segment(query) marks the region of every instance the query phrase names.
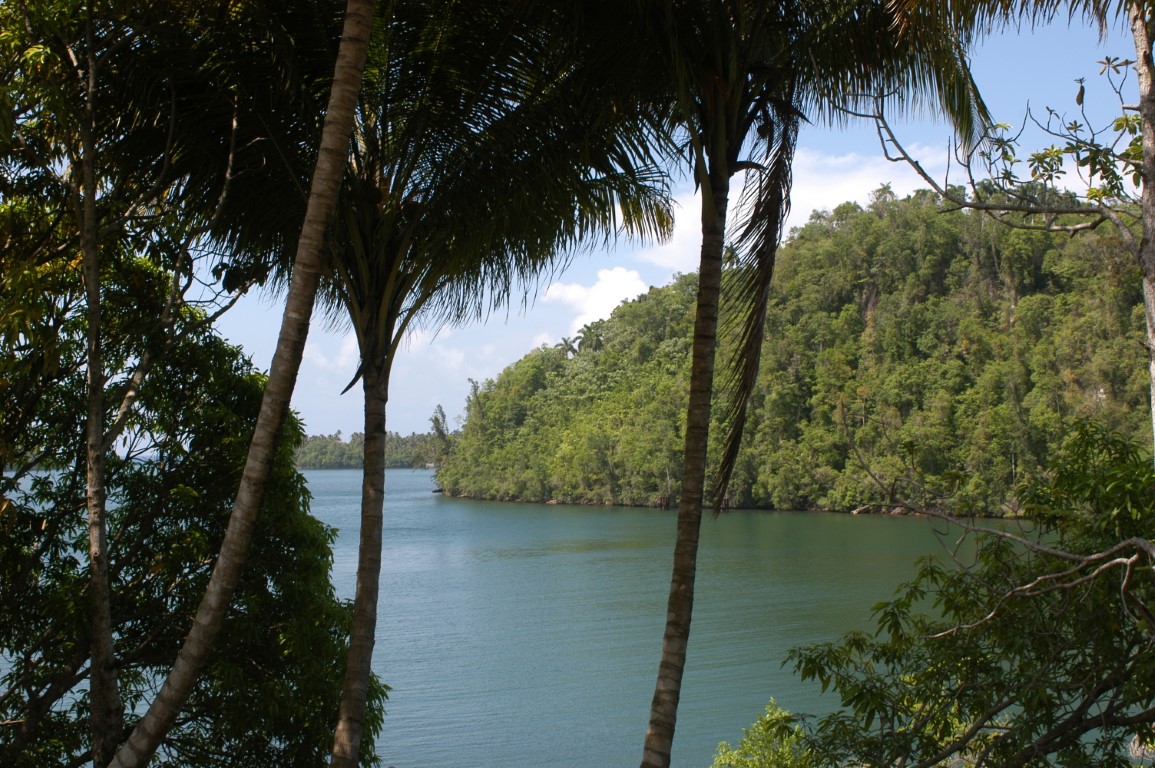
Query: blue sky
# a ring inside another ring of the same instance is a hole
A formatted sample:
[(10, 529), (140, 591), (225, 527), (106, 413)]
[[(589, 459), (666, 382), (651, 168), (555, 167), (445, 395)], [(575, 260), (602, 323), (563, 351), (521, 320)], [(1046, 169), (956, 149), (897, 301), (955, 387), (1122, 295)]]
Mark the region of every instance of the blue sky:
[[(486, 322), (459, 328), (421, 329), (411, 334), (394, 364), (388, 412), (388, 429), (404, 434), (428, 431), (430, 414), (441, 404), (452, 422), (462, 413), (470, 378), (483, 382), (540, 344), (553, 344), (590, 321), (605, 317), (622, 301), (669, 282), (674, 273), (695, 271), (698, 247), (697, 202), (687, 185), (678, 195), (679, 207), (674, 236), (661, 246), (620, 243), (615, 249), (578, 253), (567, 269), (536, 289), (524, 303), (494, 313)], [(1087, 107), (1107, 119), (1117, 114), (1117, 102), (1095, 64), (1106, 55), (1134, 59), (1129, 37), (1116, 30), (1102, 43), (1096, 29), (1062, 22), (1046, 28), (1001, 34), (985, 41), (972, 55), (972, 71), (995, 118), (1020, 127), (1028, 104), (1039, 114), (1045, 106), (1073, 114), (1077, 77), (1087, 78)], [(828, 210), (846, 201), (866, 202), (871, 192), (886, 182), (901, 196), (924, 186), (908, 168), (885, 161), (873, 128), (862, 122), (838, 129), (810, 126), (803, 129), (795, 163), (791, 226), (803, 224), (813, 210)], [(314, 320), (292, 405), (302, 416), (309, 434), (362, 432), (362, 402), (359, 387), (339, 395), (356, 370), (356, 346), (352, 334)], [(242, 346), (262, 371), (270, 365), (282, 310), (277, 296), (262, 294), (247, 297), (218, 323), (223, 336)], [(949, 127), (925, 114), (899, 122), (899, 136), (940, 179), (946, 169)], [(1040, 138), (1028, 147), (1047, 143)]]

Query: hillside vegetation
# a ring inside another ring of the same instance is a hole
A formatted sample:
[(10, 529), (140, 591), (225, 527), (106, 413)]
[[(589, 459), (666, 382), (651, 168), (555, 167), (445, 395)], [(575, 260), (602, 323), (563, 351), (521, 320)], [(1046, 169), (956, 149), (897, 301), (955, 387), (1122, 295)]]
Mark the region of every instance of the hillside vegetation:
[[(330, 435), (309, 435), (295, 452), (295, 464), (300, 469), (336, 469), (359, 468), (363, 467), (364, 447), (364, 434), (356, 431), (346, 441), (340, 431)], [(387, 432), (385, 451), (386, 468), (422, 468), (433, 461), (435, 453), (434, 435), (411, 433), (407, 437), (395, 432)]]
[[(1141, 287), (1137, 268), (1108, 231), (1076, 237), (1005, 227), (974, 213), (943, 210), (930, 192), (898, 200), (884, 186), (865, 209), (853, 203), (813, 215), (780, 252), (757, 390), (729, 500), (733, 506), (841, 510), (896, 507), (905, 502), (991, 514), (1013, 508), (1015, 484), (1045, 464), (1075, 420), (1086, 417), (1136, 440), (1149, 440)], [(695, 277), (688, 274), (619, 306), (610, 318), (588, 325), (574, 344), (538, 347), (492, 380), (473, 384), (463, 424), (437, 474), (447, 492), (481, 498), (602, 504), (652, 505), (676, 496), (682, 446)], [(716, 454), (725, 424), (714, 424)], [(714, 409), (726, 396), (724, 375)]]

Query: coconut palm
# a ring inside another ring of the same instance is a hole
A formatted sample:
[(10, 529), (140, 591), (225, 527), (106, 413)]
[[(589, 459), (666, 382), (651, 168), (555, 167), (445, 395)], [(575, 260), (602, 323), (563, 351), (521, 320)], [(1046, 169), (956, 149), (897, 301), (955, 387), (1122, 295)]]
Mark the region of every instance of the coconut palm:
[(670, 2), (657, 11), (655, 47), (675, 88), (678, 112), (688, 139), (688, 159), (702, 196), (702, 238), (684, 458), (673, 568), (662, 654), (641, 765), (669, 766), (692, 614), (699, 530), (706, 491), (706, 465), (731, 177), (746, 173), (731, 297), (740, 313), (741, 348), (734, 365), (731, 431), (714, 487), (715, 504), (722, 501), (740, 440), (748, 397), (759, 361), (765, 307), (776, 252), (789, 202), (792, 160), (797, 136), (803, 120), (838, 118), (837, 107), (883, 91), (899, 105), (933, 96), (969, 140), (983, 114), (957, 38), (942, 25), (901, 25), (899, 15), (883, 0), (760, 2), (753, 0)]
[(285, 419), (303, 351), (320, 274), (321, 254), (344, 171), (375, 4), (374, 0), (347, 0), (345, 17), (321, 139), (278, 340), (248, 456), (226, 535), (193, 625), (163, 686), (110, 765), (124, 768), (146, 765), (170, 728), (188, 696), (216, 638), (248, 552), (248, 547), (272, 464), (278, 434)]
[(427, 2), (392, 2), (373, 48), (326, 274), (331, 310), (345, 314), (356, 335), (360, 353), (359, 377), (364, 397), (364, 450), (360, 539), (353, 623), (331, 765), (358, 765), (371, 673), (381, 563), (387, 397), (391, 366), (405, 333), (417, 322), (455, 322), (479, 316), (552, 267), (590, 236), (608, 237), (619, 228), (637, 235), (658, 235), (669, 229), (664, 181), (643, 139), (650, 111), (620, 109), (610, 115), (612, 80), (588, 78), (571, 34), (561, 38), (557, 15), (513, 15), (503, 3), (473, 2), (430, 15)]

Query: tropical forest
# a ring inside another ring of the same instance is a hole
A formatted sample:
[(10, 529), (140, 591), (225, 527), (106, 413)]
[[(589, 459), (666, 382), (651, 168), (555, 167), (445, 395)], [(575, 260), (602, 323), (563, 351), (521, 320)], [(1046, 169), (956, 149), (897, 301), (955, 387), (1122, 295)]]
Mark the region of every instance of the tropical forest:
[[(760, 370), (727, 503), (739, 507), (887, 512), (934, 507), (960, 514), (1018, 514), (1017, 484), (1050, 464), (1064, 437), (1079, 420), (1090, 420), (1139, 444), (1149, 441), (1148, 378), (1133, 356), (1144, 344), (1145, 330), (1138, 268), (1108, 232), (1081, 238), (1001, 226), (972, 211), (945, 211), (942, 200), (927, 191), (899, 200), (884, 187), (865, 208), (849, 203), (813, 215), (780, 250), (768, 307)], [(697, 277), (689, 274), (620, 306), (609, 319), (587, 325), (577, 339), (533, 351), (493, 380), (475, 384), (461, 429), (441, 463), (438, 476), (448, 492), (483, 498), (592, 504), (655, 505), (677, 495)], [(725, 431), (725, 386), (715, 391), (713, 431)], [(723, 334), (720, 355), (727, 355), (736, 343)]]
[[(294, 461), (297, 467), (304, 469), (318, 469), (361, 468), (364, 460), (364, 433), (353, 433), (346, 441), (339, 431), (330, 435), (307, 435), (296, 451)], [(434, 435), (413, 433), (406, 437), (391, 431), (386, 435), (385, 463), (388, 468), (416, 468), (432, 464), (436, 456), (436, 441)]]
[[(0, 766), (37, 767), (383, 766), (638, 765), (648, 768), (1133, 766), (1155, 757), (1155, 8), (1136, 0), (1021, 2), (986, 0), (588, 0), (578, 3), (398, 0), (5, 0), (0, 3)], [(590, 250), (671, 241), (677, 216), (693, 222), (695, 266), (487, 375), (469, 379), (466, 402), (437, 405), (425, 433), (399, 434), (388, 420), (401, 357), (421, 340), (521, 308)], [(1106, 55), (1078, 85), (1074, 120), (1027, 112), (1043, 136), (1038, 146), (993, 116), (970, 69), (981, 40), (1056, 22), (1123, 34), (1135, 57)], [(876, 131), (885, 157), (919, 176), (922, 190), (902, 195), (882, 180), (869, 197), (790, 217), (801, 135), (854, 120)], [(356, 371), (324, 396), (356, 398), (359, 422), (310, 436), (294, 398), (312, 326), (344, 332)], [(930, 174), (892, 126), (930, 112), (952, 134), (950, 181)], [(223, 323), (255, 296), (270, 302), (267, 360), (226, 339)], [(1084, 105), (1097, 90), (1112, 108), (1092, 125)]]

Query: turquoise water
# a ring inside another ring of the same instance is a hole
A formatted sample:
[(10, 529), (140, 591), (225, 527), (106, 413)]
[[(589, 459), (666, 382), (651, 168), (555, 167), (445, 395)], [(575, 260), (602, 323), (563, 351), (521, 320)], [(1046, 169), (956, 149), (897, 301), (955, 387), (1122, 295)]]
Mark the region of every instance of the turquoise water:
[[(672, 555), (675, 513), (644, 509), (524, 505), (465, 501), (434, 494), (430, 471), (393, 470), (388, 472), (383, 563), (375, 670), (393, 689), (378, 747), (385, 765), (400, 768), (592, 768), (638, 765), (658, 663)], [(790, 646), (834, 639), (846, 630), (867, 628), (872, 605), (890, 596), (896, 584), (912, 575), (915, 557), (942, 550), (932, 523), (923, 519), (740, 511), (704, 521), (695, 614), (672, 762), (679, 768), (706, 768), (719, 741), (736, 742), (772, 697), (792, 712), (828, 710), (833, 704), (780, 666)], [(307, 471), (315, 515), (340, 529), (333, 576), (342, 597), (353, 596), (360, 485), (359, 470)]]

